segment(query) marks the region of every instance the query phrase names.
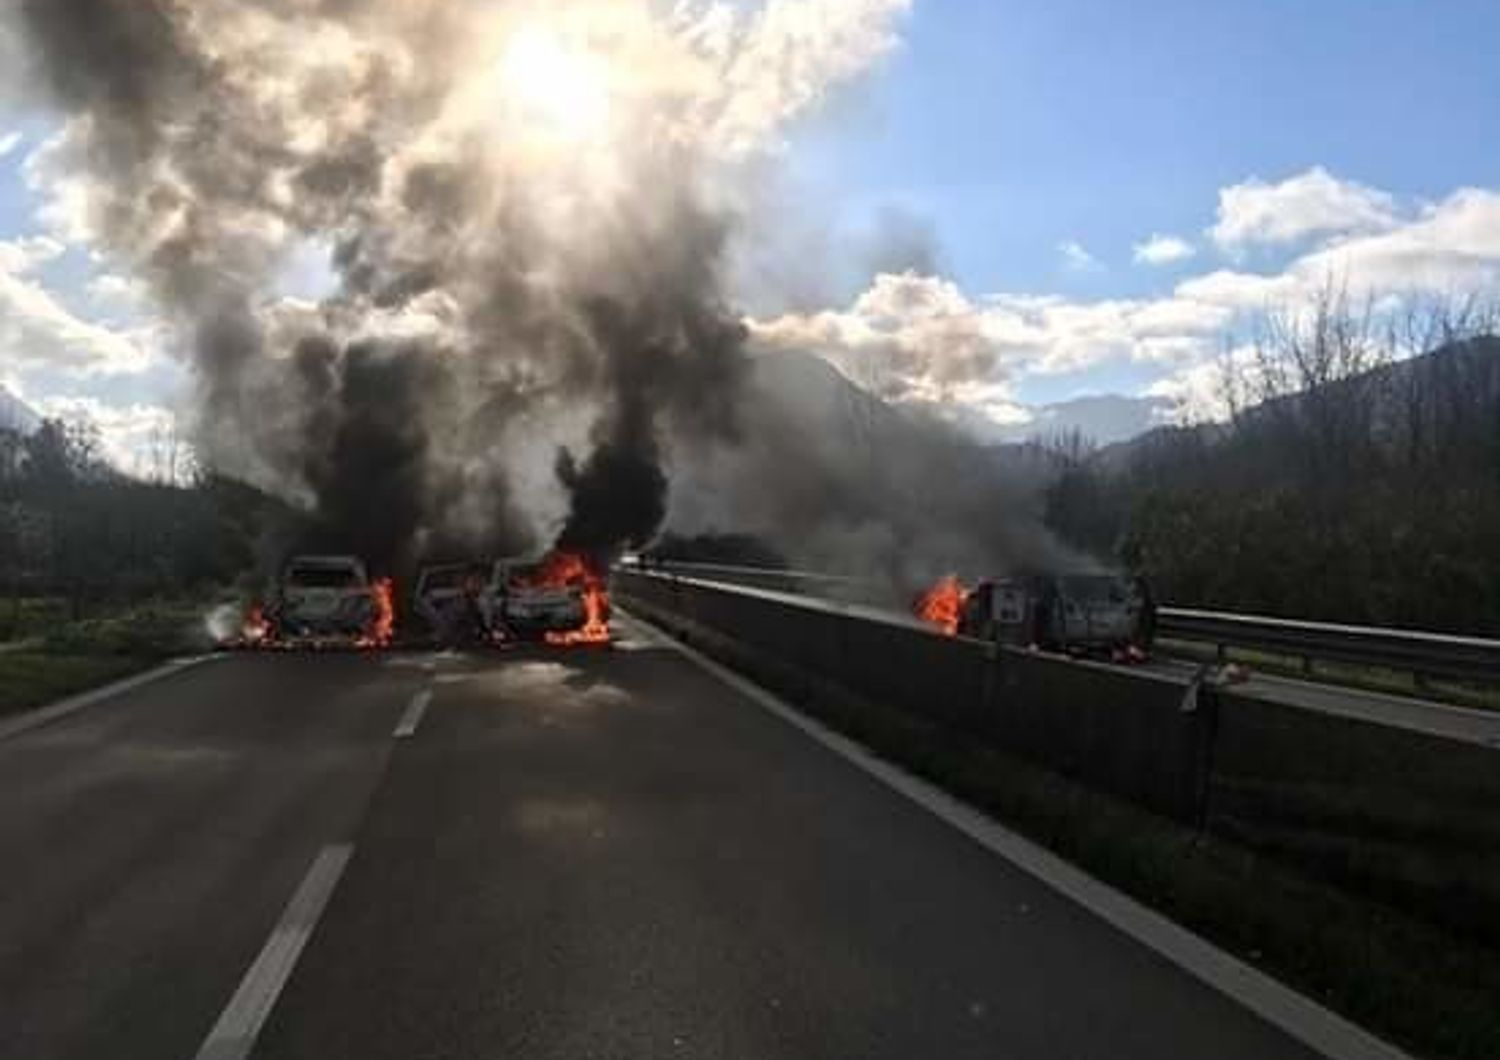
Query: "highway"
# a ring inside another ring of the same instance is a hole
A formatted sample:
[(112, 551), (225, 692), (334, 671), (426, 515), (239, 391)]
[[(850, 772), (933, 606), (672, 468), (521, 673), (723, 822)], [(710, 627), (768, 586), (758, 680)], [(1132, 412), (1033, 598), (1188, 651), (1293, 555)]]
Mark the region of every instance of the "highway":
[(0, 742), (0, 1056), (7, 1058), (334, 1058), (837, 1057), (1153, 1060), (1314, 1057), (1303, 1045), (778, 718), (627, 619), (612, 650), (523, 649), (497, 654), (244, 655), (215, 659)]

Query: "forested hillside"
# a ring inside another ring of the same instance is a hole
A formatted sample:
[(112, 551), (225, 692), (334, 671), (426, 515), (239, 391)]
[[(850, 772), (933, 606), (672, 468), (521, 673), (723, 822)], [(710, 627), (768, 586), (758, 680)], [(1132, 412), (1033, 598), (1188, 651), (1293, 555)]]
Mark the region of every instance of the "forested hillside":
[(1326, 305), (1310, 324), (1273, 332), (1252, 351), (1226, 363), (1221, 390), (1231, 414), (1227, 422), (1155, 431), (1128, 444), (1095, 451), (1079, 440), (1057, 448), (1061, 472), (1048, 494), (1048, 521), (1066, 539), (1153, 575), (1164, 601), (1305, 618), (1500, 634), (1500, 339), (1473, 322), (1445, 320), (1421, 356), (1402, 358), (1393, 336)]
[(249, 569), (262, 515), (275, 502), (244, 485), (206, 476), (188, 485), (145, 482), (118, 474), (99, 457), (96, 439), (88, 426), (48, 421), (29, 434), (0, 429), (0, 589), (12, 602), (24, 597), (64, 597), (76, 618), (100, 604), (179, 594), (229, 582)]

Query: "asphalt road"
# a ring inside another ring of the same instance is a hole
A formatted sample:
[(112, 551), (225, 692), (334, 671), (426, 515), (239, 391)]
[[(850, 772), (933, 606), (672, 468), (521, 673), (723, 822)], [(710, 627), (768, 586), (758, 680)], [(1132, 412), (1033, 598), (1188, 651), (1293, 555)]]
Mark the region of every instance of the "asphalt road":
[[(322, 849), (348, 843), (353, 853), (254, 1046), (264, 1060), (652, 1057), (1004, 1057), (1013, 1060), (1309, 1057), (1300, 1045), (748, 701), (641, 631), (628, 628), (617, 649), (472, 656), (245, 656), (212, 661), (0, 744), (0, 1056), (7, 1058), (194, 1058)], [(409, 739), (392, 738), (416, 694), (431, 696)]]

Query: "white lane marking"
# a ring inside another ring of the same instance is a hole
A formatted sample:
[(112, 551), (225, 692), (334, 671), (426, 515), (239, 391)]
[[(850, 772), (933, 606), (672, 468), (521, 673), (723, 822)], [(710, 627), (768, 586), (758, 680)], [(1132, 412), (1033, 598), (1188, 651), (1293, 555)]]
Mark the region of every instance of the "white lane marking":
[(393, 734), (394, 738), (411, 738), (415, 733), (417, 728), (432, 697), (432, 689), (425, 688), (413, 695)]
[(1330, 1060), (1414, 1060), (1408, 1054), (1222, 950), (939, 789), (878, 758), (862, 746), (806, 716), (771, 693), (634, 615), (631, 620), (651, 631), (661, 644), (685, 656), (739, 693), (1016, 866)]
[(285, 909), (279, 922), (196, 1055), (196, 1060), (244, 1060), (249, 1054), (259, 1033), (314, 929), (352, 853), (353, 847), (346, 844), (323, 847)]
[(19, 716), (0, 723), (0, 741), (51, 723), (85, 708), (186, 669), (224, 656), (220, 655), (203, 655), (170, 661), (161, 666), (24, 713)]

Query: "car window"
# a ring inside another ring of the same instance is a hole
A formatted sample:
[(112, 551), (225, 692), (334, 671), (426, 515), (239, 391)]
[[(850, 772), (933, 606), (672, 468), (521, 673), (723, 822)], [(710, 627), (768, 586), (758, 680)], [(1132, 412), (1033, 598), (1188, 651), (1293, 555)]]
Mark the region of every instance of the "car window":
[(357, 587), (363, 583), (355, 570), (343, 568), (308, 567), (310, 568), (294, 568), (288, 572), (286, 580), (287, 584), (295, 587), (340, 589)]

